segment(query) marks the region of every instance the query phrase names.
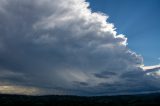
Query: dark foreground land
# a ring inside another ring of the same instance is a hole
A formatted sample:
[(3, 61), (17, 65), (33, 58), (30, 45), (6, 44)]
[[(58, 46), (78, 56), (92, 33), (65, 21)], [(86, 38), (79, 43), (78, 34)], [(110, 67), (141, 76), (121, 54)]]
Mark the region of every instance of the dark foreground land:
[(137, 95), (111, 96), (90, 97), (69, 96), (33, 96), (15, 95), (0, 95), (0, 106), (7, 106), (5, 105), (14, 106), (12, 105), (19, 106), (25, 105), (29, 106), (31, 105), (38, 106), (160, 106), (160, 94), (158, 93), (154, 93), (156, 94), (143, 94)]

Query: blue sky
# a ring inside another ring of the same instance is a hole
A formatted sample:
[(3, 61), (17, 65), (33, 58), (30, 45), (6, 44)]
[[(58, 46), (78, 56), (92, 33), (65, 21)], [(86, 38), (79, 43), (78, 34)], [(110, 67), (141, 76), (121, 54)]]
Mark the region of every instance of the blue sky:
[(116, 30), (118, 33), (126, 35), (128, 39), (128, 46), (130, 49), (143, 56), (145, 65), (150, 65), (159, 64), (160, 60), (157, 59), (160, 57), (160, 11), (160, 0), (86, 0), (90, 2), (90, 6), (92, 9), (92, 11), (99, 11), (109, 15), (109, 22), (114, 23), (115, 27), (117, 28)]

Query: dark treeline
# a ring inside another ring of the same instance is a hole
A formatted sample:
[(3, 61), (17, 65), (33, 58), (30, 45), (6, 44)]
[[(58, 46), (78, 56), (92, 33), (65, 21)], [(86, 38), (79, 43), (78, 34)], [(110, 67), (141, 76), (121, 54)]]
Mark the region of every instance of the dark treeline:
[(4, 106), (8, 105), (12, 106), (14, 105), (19, 106), (26, 105), (31, 106), (29, 105), (44, 106), (160, 106), (160, 94), (156, 93), (158, 94), (154, 93), (156, 94), (149, 94), (131, 95), (111, 96), (86, 97), (76, 96), (58, 96), (54, 95), (52, 96), (33, 96), (15, 95), (6, 95), (4, 94), (0, 95), (0, 106)]

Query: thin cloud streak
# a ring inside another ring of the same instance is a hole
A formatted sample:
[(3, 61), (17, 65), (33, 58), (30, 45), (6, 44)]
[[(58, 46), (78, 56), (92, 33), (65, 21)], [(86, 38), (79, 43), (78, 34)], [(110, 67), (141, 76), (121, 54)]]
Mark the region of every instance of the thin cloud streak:
[(160, 65), (155, 65), (153, 66), (144, 66), (142, 67), (145, 72), (146, 70), (146, 73), (155, 72), (160, 70)]

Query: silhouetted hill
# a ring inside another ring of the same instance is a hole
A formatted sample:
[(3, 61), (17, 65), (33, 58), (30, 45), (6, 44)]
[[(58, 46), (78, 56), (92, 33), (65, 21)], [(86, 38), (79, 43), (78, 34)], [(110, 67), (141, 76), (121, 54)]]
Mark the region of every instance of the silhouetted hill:
[(13, 106), (13, 105), (17, 106), (24, 105), (24, 104), (30, 106), (30, 105), (41, 106), (47, 106), (45, 105), (52, 106), (160, 106), (160, 95), (159, 93), (155, 93), (153, 94), (149, 94), (131, 95), (111, 96), (104, 96), (90, 97), (72, 96), (55, 96), (57, 95), (49, 96), (34, 96), (16, 95), (6, 95), (4, 94), (0, 95), (0, 106), (4, 106), (8, 105)]

